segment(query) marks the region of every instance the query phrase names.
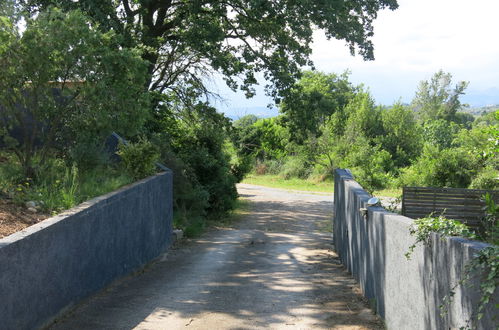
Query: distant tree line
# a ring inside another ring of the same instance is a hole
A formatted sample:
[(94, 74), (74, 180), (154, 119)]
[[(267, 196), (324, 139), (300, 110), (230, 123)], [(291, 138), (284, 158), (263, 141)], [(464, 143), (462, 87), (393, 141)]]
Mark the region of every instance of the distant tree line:
[(390, 106), (377, 106), (369, 92), (362, 86), (354, 86), (348, 79), (348, 73), (337, 75), (307, 70), (280, 104), (280, 116), (267, 119), (258, 119), (250, 115), (235, 122), (236, 133), (233, 138), (240, 156), (249, 158), (255, 172), (279, 174), (285, 177), (297, 177), (324, 180), (330, 178), (335, 168), (350, 168), (364, 187), (372, 191), (385, 188), (407, 186), (462, 187), (495, 189), (499, 188), (499, 111), (491, 112), (478, 117), (460, 111), (465, 106), (459, 101), (467, 86), (467, 82), (459, 82), (452, 87), (452, 75), (439, 70), (430, 80), (421, 82), (410, 106), (397, 103)]

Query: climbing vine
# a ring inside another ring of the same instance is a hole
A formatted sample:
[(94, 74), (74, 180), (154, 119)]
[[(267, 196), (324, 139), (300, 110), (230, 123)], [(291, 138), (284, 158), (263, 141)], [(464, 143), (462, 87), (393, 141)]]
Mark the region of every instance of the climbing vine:
[[(477, 310), (474, 319), (479, 320), (483, 317), (485, 308), (489, 303), (499, 283), (499, 225), (497, 218), (499, 211), (499, 207), (490, 195), (486, 194), (483, 198), (486, 205), (486, 214), (481, 224), (481, 229), (478, 236), (474, 233), (465, 225), (455, 220), (447, 219), (441, 215), (437, 217), (430, 216), (415, 220), (413, 225), (410, 229), (410, 234), (416, 238), (415, 243), (410, 246), (408, 251), (405, 255), (408, 260), (418, 244), (430, 245), (430, 234), (433, 232), (438, 234), (442, 239), (451, 236), (459, 236), (471, 239), (479, 239), (492, 244), (491, 246), (481, 249), (465, 267), (461, 280), (451, 288), (450, 292), (444, 297), (443, 302), (440, 306), (442, 316), (448, 312), (448, 307), (451, 303), (459, 285), (470, 285), (473, 274), (484, 274), (479, 288), (481, 296)], [(467, 325), (460, 329), (469, 329), (473, 321), (469, 319)], [(499, 303), (494, 306), (499, 309)]]
[(438, 234), (443, 239), (450, 236), (459, 236), (472, 239), (476, 238), (475, 234), (465, 225), (456, 220), (448, 219), (441, 215), (437, 217), (430, 216), (418, 219), (414, 221), (414, 225), (410, 227), (410, 234), (416, 238), (415, 243), (410, 246), (408, 252), (404, 254), (408, 260), (418, 244), (430, 245), (430, 235), (432, 232)]

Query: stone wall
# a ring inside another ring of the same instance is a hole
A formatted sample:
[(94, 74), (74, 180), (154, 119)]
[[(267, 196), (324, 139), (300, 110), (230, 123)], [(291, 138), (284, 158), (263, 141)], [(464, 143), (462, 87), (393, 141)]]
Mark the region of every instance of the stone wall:
[(0, 240), (0, 329), (29, 329), (41, 327), (49, 323), (58, 315), (83, 299), (105, 287), (114, 280), (135, 270), (157, 257), (170, 246), (172, 239), (172, 173), (168, 171), (140, 181), (119, 190), (86, 202), (68, 211)]
[[(408, 232), (413, 219), (389, 212), (381, 207), (369, 207), (366, 219), (358, 209), (365, 207), (367, 200), (371, 197), (354, 179), (349, 170), (336, 170), (335, 175), (334, 205), (334, 217), (333, 224), (335, 248), (343, 263), (359, 283), (364, 294), (375, 310), (384, 319), (388, 329), (458, 329), (466, 325), (476, 311), (480, 296), (477, 291), (479, 275), (473, 281), (473, 287), (458, 286), (452, 303), (447, 314), (442, 317), (439, 306), (443, 303), (443, 299), (460, 279), (465, 266), (476, 252), (489, 245), (456, 237), (441, 239), (433, 234), (430, 247), (423, 246), (417, 247), (409, 261), (404, 255), (415, 239)], [(480, 329), (495, 329), (498, 321), (497, 309), (493, 305), (499, 301), (497, 291), (493, 302), (489, 305), (485, 315), (476, 326)]]

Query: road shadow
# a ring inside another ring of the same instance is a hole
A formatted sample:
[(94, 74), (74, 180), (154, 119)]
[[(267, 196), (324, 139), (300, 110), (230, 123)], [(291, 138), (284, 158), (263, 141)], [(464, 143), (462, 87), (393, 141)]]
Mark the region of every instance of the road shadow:
[(151, 328), (168, 325), (171, 329), (183, 327), (236, 329), (290, 327), (373, 329), (382, 328), (382, 324), (371, 312), (365, 299), (359, 294), (356, 283), (346, 271), (332, 249), (331, 233), (327, 228), (333, 212), (332, 202), (321, 197), (273, 201), (255, 199), (256, 194), (241, 193), (240, 196), (250, 199), (251, 213), (231, 227), (211, 231), (199, 238), (182, 244), (167, 254), (162, 260), (152, 265), (140, 275), (127, 278), (88, 300), (63, 319), (53, 325), (51, 329), (112, 329)]

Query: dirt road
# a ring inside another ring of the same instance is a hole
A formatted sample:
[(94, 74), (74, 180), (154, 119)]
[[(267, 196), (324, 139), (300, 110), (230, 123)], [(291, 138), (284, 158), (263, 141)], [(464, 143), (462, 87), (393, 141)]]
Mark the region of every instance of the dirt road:
[(242, 184), (238, 188), (241, 197), (250, 201), (251, 212), (229, 228), (212, 230), (198, 239), (182, 243), (141, 274), (124, 280), (87, 301), (64, 319), (54, 325), (53, 329), (310, 329), (316, 328), (337, 329), (381, 329), (383, 324), (372, 313), (358, 292), (355, 282), (343, 269), (332, 249), (330, 227), (332, 212), (332, 196), (293, 192)]

